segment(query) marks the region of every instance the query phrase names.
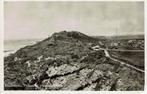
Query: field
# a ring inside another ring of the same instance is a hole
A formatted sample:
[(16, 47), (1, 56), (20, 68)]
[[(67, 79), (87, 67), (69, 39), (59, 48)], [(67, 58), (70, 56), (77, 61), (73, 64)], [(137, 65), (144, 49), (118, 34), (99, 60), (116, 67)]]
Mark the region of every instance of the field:
[(110, 55), (115, 58), (128, 63), (142, 69), (144, 69), (144, 51), (109, 51)]

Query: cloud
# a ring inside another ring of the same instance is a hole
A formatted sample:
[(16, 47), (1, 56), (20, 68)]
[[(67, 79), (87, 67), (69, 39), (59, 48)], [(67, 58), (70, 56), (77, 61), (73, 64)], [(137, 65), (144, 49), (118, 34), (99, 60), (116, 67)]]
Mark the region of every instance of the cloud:
[[(5, 39), (22, 39), (33, 38), (37, 38), (48, 37), (46, 36), (53, 34), (51, 33), (62, 31), (63, 29), (72, 30), (77, 30), (89, 35), (113, 35), (120, 34), (118, 35), (127, 34), (137, 34), (144, 33), (144, 9), (143, 2), (22, 2), (16, 1), (18, 2), (5, 2), (4, 6), (5, 22)], [(116, 30), (118, 30), (117, 32), (116, 34)]]

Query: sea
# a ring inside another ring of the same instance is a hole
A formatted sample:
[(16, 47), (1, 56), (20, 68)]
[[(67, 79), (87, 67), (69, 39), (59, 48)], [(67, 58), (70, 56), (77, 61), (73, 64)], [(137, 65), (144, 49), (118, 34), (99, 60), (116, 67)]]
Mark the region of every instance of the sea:
[(29, 45), (32, 45), (42, 40), (43, 39), (24, 39), (26, 40), (23, 39), (21, 40), (4, 40), (4, 55), (5, 57), (11, 54), (12, 53), (14, 53), (21, 48)]

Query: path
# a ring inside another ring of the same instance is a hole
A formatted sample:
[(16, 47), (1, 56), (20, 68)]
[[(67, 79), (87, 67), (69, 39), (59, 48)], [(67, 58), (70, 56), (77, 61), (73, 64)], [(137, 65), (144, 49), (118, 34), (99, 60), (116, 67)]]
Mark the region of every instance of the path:
[[(106, 50), (108, 49), (100, 48), (99, 46), (95, 46), (91, 48), (94, 48), (92, 49), (97, 51), (100, 50), (104, 50), (105, 56), (109, 58), (114, 61), (116, 61), (123, 65), (125, 65), (136, 70), (144, 73), (144, 70), (138, 68), (132, 65), (125, 62), (123, 62), (114, 58), (111, 57), (108, 51), (109, 50), (110, 52), (110, 49)], [(111, 51), (113, 51), (112, 49)], [(129, 51), (128, 49), (127, 51)], [(117, 51), (118, 51), (118, 50), (117, 49)]]

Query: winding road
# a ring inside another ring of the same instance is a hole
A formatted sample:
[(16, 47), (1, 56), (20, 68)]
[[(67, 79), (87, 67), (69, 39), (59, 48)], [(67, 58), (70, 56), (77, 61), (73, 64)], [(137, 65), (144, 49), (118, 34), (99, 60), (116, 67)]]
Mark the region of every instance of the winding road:
[[(109, 58), (114, 61), (119, 62), (121, 64), (136, 70), (140, 72), (143, 72), (144, 74), (144, 70), (138, 68), (132, 65), (122, 61), (116, 59), (111, 57), (108, 51), (109, 50), (111, 49), (108, 49), (100, 48), (100, 46), (96, 45), (98, 46), (91, 47), (94, 48), (92, 49), (96, 51), (100, 50), (104, 50), (105, 56)], [(134, 50), (126, 50), (129, 51), (136, 51)], [(124, 50), (119, 50), (122, 51), (126, 51)], [(139, 50), (137, 51), (141, 51), (143, 50)], [(113, 51), (112, 49), (111, 51)], [(117, 51), (119, 51), (118, 49)], [(115, 49), (115, 51), (116, 51), (116, 50)]]

